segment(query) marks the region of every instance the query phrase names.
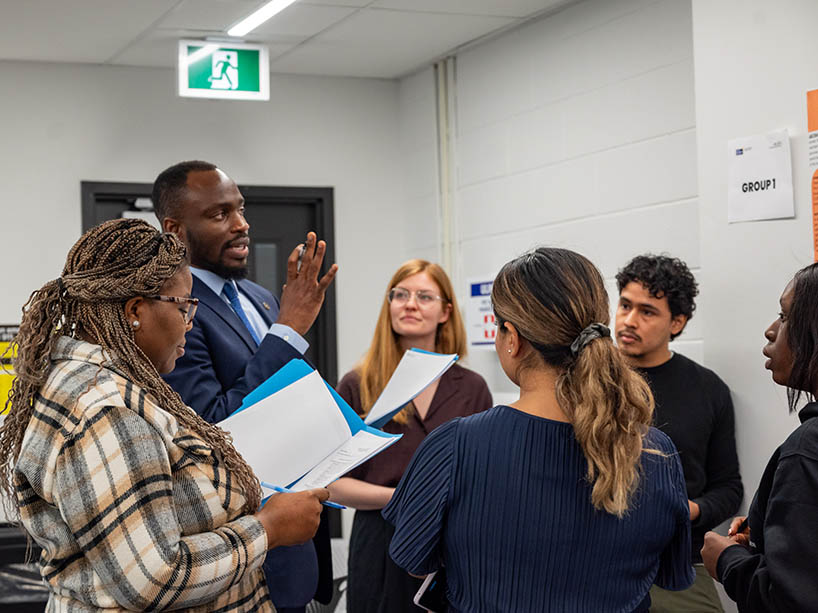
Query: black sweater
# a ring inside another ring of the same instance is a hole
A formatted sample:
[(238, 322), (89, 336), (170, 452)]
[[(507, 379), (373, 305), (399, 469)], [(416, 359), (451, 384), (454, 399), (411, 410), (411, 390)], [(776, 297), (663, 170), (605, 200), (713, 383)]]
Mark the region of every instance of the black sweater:
[(653, 392), (656, 402), (654, 425), (666, 433), (678, 449), (685, 477), (688, 498), (699, 505), (700, 515), (692, 524), (692, 557), (695, 562), (700, 562), (704, 534), (735, 514), (741, 502), (743, 491), (739, 470), (734, 431), (734, 413), (729, 388), (715, 373), (680, 354), (674, 354), (671, 359), (659, 366), (641, 369)]
[(810, 403), (799, 412), (801, 424), (774, 453), (765, 469), (748, 515), (751, 540), (750, 549), (739, 545), (729, 547), (722, 552), (717, 562), (717, 574), (728, 595), (736, 601), (740, 612), (815, 612), (818, 608), (818, 495), (818, 403)]

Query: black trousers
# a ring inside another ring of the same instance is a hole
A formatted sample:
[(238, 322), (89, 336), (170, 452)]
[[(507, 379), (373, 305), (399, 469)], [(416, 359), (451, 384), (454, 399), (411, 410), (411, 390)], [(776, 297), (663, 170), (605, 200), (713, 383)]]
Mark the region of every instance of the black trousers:
[(421, 613), (425, 611), (413, 604), (413, 598), (423, 581), (413, 577), (397, 566), (388, 555), (388, 548), (395, 528), (383, 519), (379, 511), (356, 511), (350, 538), (348, 570), (347, 613)]

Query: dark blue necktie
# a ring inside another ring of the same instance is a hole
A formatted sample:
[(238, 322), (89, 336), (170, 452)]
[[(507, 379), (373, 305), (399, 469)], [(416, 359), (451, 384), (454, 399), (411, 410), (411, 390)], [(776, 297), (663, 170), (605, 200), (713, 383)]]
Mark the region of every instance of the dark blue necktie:
[(241, 305), (237, 290), (232, 282), (229, 281), (224, 284), (223, 291), (227, 297), (234, 311), (245, 326), (255, 341), (258, 346), (261, 341), (249, 320)]

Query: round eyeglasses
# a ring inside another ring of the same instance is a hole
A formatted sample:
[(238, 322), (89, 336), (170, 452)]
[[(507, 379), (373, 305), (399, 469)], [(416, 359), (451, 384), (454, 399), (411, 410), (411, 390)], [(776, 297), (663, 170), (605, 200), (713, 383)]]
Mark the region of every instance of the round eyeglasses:
[(444, 298), (425, 290), (410, 291), (404, 288), (397, 287), (390, 290), (388, 296), (389, 302), (401, 306), (406, 305), (414, 294), (416, 304), (420, 307), (430, 307), (434, 302), (439, 301), (443, 302)]

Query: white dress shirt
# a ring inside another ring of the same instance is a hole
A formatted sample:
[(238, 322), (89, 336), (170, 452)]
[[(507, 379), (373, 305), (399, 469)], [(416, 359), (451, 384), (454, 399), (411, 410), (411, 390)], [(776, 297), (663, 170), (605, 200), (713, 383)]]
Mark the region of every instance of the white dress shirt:
[[(271, 334), (284, 340), (303, 355), (309, 347), (309, 343), (298, 333), (288, 326), (283, 324), (275, 323), (268, 327), (263, 318), (253, 303), (239, 289), (234, 280), (229, 280), (236, 288), (241, 306), (258, 337), (263, 339), (264, 335)], [(229, 300), (223, 291), (224, 284), (229, 281), (211, 271), (190, 266), (191, 273), (222, 299), (233, 310)]]

